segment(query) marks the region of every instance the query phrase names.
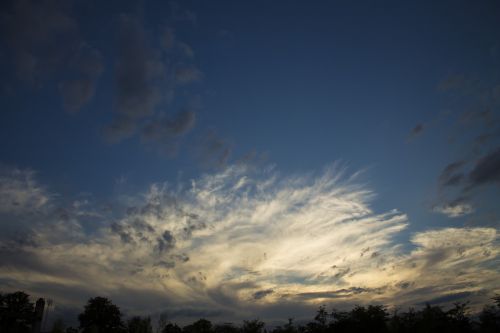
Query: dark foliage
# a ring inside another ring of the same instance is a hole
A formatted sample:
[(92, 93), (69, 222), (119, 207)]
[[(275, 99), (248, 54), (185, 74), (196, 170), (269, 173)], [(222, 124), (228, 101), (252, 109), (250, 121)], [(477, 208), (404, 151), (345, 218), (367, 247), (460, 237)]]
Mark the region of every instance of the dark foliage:
[(153, 331), (150, 318), (149, 317), (143, 318), (138, 316), (134, 316), (136, 317), (133, 317), (127, 321), (127, 329), (129, 333), (152, 333)]
[(29, 295), (21, 291), (8, 294), (0, 294), (0, 332), (4, 333), (22, 333), (31, 331), (31, 327), (34, 317), (34, 306), (29, 299)]
[(200, 319), (190, 325), (188, 325), (183, 328), (183, 332), (190, 333), (208, 333), (212, 332), (212, 323), (208, 320), (204, 319)]
[(125, 332), (125, 326), (122, 321), (122, 315), (119, 308), (108, 299), (103, 297), (90, 298), (84, 309), (84, 312), (79, 315), (80, 328), (83, 333), (121, 333)]
[(161, 331), (161, 333), (182, 333), (182, 330), (177, 324), (167, 323), (163, 328)]
[[(161, 315), (156, 332), (161, 333), (343, 333), (349, 332), (392, 333), (500, 333), (500, 295), (493, 297), (494, 305), (488, 305), (476, 316), (471, 316), (468, 309), (468, 303), (456, 303), (452, 308), (445, 310), (441, 307), (428, 304), (420, 310), (410, 309), (406, 312), (394, 311), (391, 316), (386, 308), (380, 305), (356, 306), (349, 311), (341, 311), (334, 309), (329, 313), (325, 306), (320, 306), (312, 322), (303, 325), (294, 325), (293, 320), (289, 318), (287, 324), (266, 330), (265, 323), (257, 319), (244, 321), (240, 327), (229, 323), (213, 325), (208, 319), (200, 319), (182, 328), (167, 320), (166, 314)], [(51, 333), (153, 333), (150, 317), (132, 317), (128, 319), (125, 325), (119, 308), (106, 298), (96, 297), (90, 299), (79, 316), (80, 328), (64, 328), (64, 323), (59, 320), (55, 321)], [(23, 292), (17, 292), (8, 294), (0, 294), (0, 333), (32, 333), (34, 317), (34, 306), (29, 299), (29, 295)]]

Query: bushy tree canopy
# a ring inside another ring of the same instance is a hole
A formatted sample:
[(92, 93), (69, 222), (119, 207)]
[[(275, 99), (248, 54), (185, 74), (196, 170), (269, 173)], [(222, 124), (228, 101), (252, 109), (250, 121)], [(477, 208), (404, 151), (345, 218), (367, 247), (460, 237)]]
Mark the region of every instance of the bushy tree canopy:
[(84, 312), (79, 315), (80, 328), (83, 333), (121, 333), (125, 332), (125, 326), (122, 321), (122, 315), (119, 308), (108, 299), (103, 297), (90, 298), (84, 309)]

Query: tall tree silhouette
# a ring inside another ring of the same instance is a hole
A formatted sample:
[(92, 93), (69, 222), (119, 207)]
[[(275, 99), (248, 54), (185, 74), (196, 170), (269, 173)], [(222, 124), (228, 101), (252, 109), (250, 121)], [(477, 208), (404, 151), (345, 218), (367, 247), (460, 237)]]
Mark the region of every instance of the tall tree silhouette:
[(125, 327), (122, 321), (122, 315), (119, 308), (108, 299), (103, 297), (96, 297), (94, 298), (90, 298), (84, 309), (84, 312), (79, 315), (80, 328), (83, 333), (121, 333), (125, 332)]
[(22, 333), (31, 331), (31, 327), (34, 317), (34, 306), (29, 299), (29, 295), (21, 291), (7, 294), (0, 294), (0, 331), (3, 333)]

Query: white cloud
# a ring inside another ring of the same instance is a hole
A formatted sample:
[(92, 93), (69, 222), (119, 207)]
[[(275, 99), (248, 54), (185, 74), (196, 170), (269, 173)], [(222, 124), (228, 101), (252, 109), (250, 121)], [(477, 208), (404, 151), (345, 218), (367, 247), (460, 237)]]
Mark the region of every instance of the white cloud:
[(438, 206), (435, 206), (433, 209), (434, 212), (440, 213), (452, 218), (459, 217), (470, 214), (470, 213), (474, 212), (474, 209), (472, 205), (467, 203), (449, 203), (451, 204), (446, 204)]
[[(81, 214), (70, 213), (72, 219), (64, 221), (45, 216), (45, 223), (34, 228), (36, 245), (27, 244), (18, 249), (25, 259), (0, 267), (0, 277), (5, 281), (13, 281), (28, 291), (49, 293), (59, 303), (80, 306), (86, 297), (98, 294), (109, 296), (126, 310), (151, 312), (165, 309), (216, 310), (222, 317), (229, 312), (234, 318), (250, 316), (277, 305), (301, 308), (331, 302), (381, 302), (387, 304), (417, 304), (431, 297), (447, 297), (456, 293), (465, 293), (480, 302), (486, 292), (498, 292), (498, 267), (494, 265), (499, 253), (498, 237), (494, 228), (452, 228), (420, 232), (411, 237), (411, 249), (394, 241), (409, 224), (405, 215), (396, 210), (376, 215), (368, 205), (373, 193), (349, 180), (337, 166), (317, 176), (305, 175), (282, 177), (272, 169), (253, 173), (238, 165), (215, 174), (208, 174), (191, 182), (189, 187), (154, 184), (143, 195), (127, 198), (127, 213), (119, 216), (93, 212), (92, 217), (103, 221), (98, 229), (90, 232), (82, 228)], [(82, 205), (72, 205), (73, 209), (82, 210)]]
[(44, 188), (38, 184), (34, 178), (34, 172), (29, 170), (12, 169), (10, 168), (2, 167), (0, 170), (0, 213), (23, 213), (36, 211), (47, 205), (50, 199), (50, 195), (46, 192)]

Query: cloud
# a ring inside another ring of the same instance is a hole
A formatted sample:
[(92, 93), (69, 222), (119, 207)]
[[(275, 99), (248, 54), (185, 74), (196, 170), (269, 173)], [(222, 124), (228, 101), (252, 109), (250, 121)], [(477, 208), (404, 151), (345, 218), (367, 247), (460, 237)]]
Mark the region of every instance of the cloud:
[(264, 289), (266, 290), (261, 290), (257, 291), (253, 294), (253, 298), (256, 300), (262, 299), (263, 298), (273, 293), (275, 291), (272, 289)]
[[(116, 60), (114, 80), (114, 112), (115, 116), (104, 132), (106, 137), (111, 143), (116, 143), (139, 133), (143, 142), (158, 147), (159, 151), (169, 156), (175, 155), (179, 145), (180, 138), (191, 130), (196, 124), (196, 111), (199, 103), (192, 103), (196, 98), (189, 94), (183, 97), (176, 96), (175, 92), (179, 85), (187, 85), (201, 79), (203, 73), (191, 63), (194, 53), (190, 46), (176, 37), (173, 28), (167, 27), (162, 30), (158, 42), (151, 38), (156, 35), (145, 29), (143, 22), (134, 16), (122, 14), (119, 20), (117, 43), (118, 55)], [(171, 112), (174, 96), (177, 104), (183, 105), (177, 113)]]
[(76, 22), (69, 14), (69, 3), (48, 0), (42, 1), (21, 0), (12, 2), (10, 7), (2, 13), (2, 31), (11, 52), (11, 58), (14, 63), (17, 78), (27, 83), (38, 84), (41, 78), (48, 72), (60, 66), (62, 60), (66, 57), (69, 50), (68, 45), (72, 41), (61, 40), (61, 36), (68, 37), (78, 28)]
[[(452, 293), (442, 296), (435, 298), (425, 302), (425, 304), (447, 304), (465, 299), (468, 297), (472, 296), (475, 294), (472, 292), (461, 292), (457, 293)], [(424, 303), (421, 304), (424, 305)]]
[[(446, 117), (439, 121), (447, 123), (440, 127), (447, 126), (450, 132), (447, 143), (456, 146), (451, 150), (460, 152), (453, 162), (448, 164), (441, 172), (438, 178), (438, 189), (440, 199), (444, 196), (456, 199), (449, 201), (440, 200), (431, 210), (452, 217), (456, 217), (474, 213), (476, 209), (471, 204), (462, 200), (465, 196), (478, 202), (484, 201), (484, 193), (481, 188), (485, 185), (498, 184), (500, 179), (500, 150), (499, 146), (500, 120), (498, 116), (498, 87), (497, 78), (491, 76), (491, 71), (473, 75), (450, 75), (439, 84), (438, 91), (447, 92), (446, 96), (447, 104), (453, 105), (454, 110), (446, 111)], [(480, 204), (477, 208), (479, 214), (483, 208)]]
[(119, 141), (132, 135), (135, 131), (137, 121), (154, 114), (156, 107), (162, 102), (162, 95), (160, 81), (164, 75), (166, 68), (158, 52), (148, 44), (148, 36), (141, 22), (133, 16), (122, 14), (119, 19), (118, 29), (117, 52), (118, 56), (115, 67), (115, 102), (114, 110), (117, 115), (112, 125), (107, 128), (107, 136), (112, 141)]
[(216, 169), (224, 167), (228, 163), (230, 156), (232, 152), (232, 147), (230, 143), (226, 140), (220, 137), (215, 130), (211, 129), (204, 133), (202, 137), (199, 139), (199, 143), (196, 148), (194, 152), (195, 156), (204, 168), (211, 169), (213, 168)]
[(85, 43), (82, 43), (71, 61), (70, 69), (76, 73), (75, 77), (71, 79), (62, 81), (59, 86), (59, 89), (63, 98), (63, 105), (66, 110), (71, 113), (77, 112), (94, 97), (97, 81), (103, 70), (103, 58), (100, 52), (96, 49)]
[(196, 113), (191, 110), (182, 110), (172, 118), (163, 117), (159, 119), (155, 119), (146, 124), (142, 130), (142, 139), (147, 142), (153, 142), (159, 144), (162, 149), (167, 150), (168, 153), (175, 153), (177, 147), (176, 140), (190, 131), (195, 126), (196, 120)]
[(463, 172), (460, 172), (461, 168), (466, 164), (467, 161), (461, 160), (449, 164), (444, 168), (440, 175), (439, 180), (442, 186), (452, 186), (460, 184), (464, 178)]
[(472, 205), (463, 201), (462, 199), (457, 199), (452, 202), (439, 205), (432, 208), (434, 212), (440, 213), (452, 218), (459, 217), (470, 214), (475, 211)]
[[(185, 313), (174, 314), (181, 317), (193, 312), (210, 309), (212, 318), (224, 320), (229, 312), (234, 319), (248, 318), (251, 314), (278, 313), (278, 308), (305, 311), (327, 301), (337, 304), (378, 302), (390, 305), (420, 303), (431, 298), (444, 297), (453, 293), (471, 293), (475, 305), (485, 300), (486, 292), (498, 292), (498, 237), (495, 228), (450, 228), (418, 232), (412, 235), (410, 244), (397, 243), (409, 222), (407, 216), (395, 210), (385, 213), (374, 213), (368, 204), (374, 193), (359, 185), (337, 165), (321, 173), (283, 177), (274, 168), (252, 169), (231, 165), (220, 171), (206, 174), (186, 185), (153, 184), (144, 193), (130, 196), (126, 204), (117, 202), (113, 211), (100, 211), (97, 229), (84, 228), (85, 223), (74, 210), (82, 211), (82, 205), (66, 206), (68, 218), (61, 221), (51, 209), (38, 214), (38, 223), (31, 225), (32, 242), (15, 245), (17, 259), (0, 266), (0, 281), (14, 281), (26, 291), (54, 298), (56, 304), (69, 307), (83, 304), (85, 295), (102, 295), (110, 297), (129, 313), (145, 313), (162, 310), (191, 309)], [(0, 240), (0, 257), (8, 256), (13, 250), (8, 240)]]
[(58, 81), (60, 76), (66, 77), (57, 84), (62, 97), (64, 110), (73, 113), (78, 111), (93, 98), (97, 81), (103, 69), (102, 57), (99, 51), (81, 39), (78, 32), (78, 24), (71, 14), (72, 1), (37, 1), (24, 0), (20, 1), (13, 1), (11, 7), (1, 15), (4, 19), (2, 31), (5, 35), (11, 60), (14, 64), (17, 79), (34, 87), (39, 87), (44, 85), (52, 79)]
[[(172, 26), (146, 27), (138, 15), (123, 13), (111, 18), (116, 29), (113, 39), (116, 52), (106, 54), (83, 39), (77, 18), (73, 13), (73, 1), (45, 0), (40, 1), (22, 0), (11, 2), (0, 12), (2, 43), (6, 50), (5, 59), (13, 64), (7, 71), (9, 75), (1, 85), (10, 88), (17, 80), (37, 88), (47, 85), (56, 88), (60, 95), (63, 109), (69, 113), (77, 113), (92, 101), (96, 95), (98, 82), (104, 70), (104, 64), (108, 61), (112, 63), (112, 87), (109, 110), (112, 114), (103, 131), (105, 139), (110, 143), (118, 143), (128, 138), (141, 138), (143, 143), (154, 146), (157, 151), (171, 157), (175, 155), (185, 134), (195, 126), (196, 113), (199, 107), (192, 101), (200, 98), (189, 85), (202, 79), (204, 73), (194, 65), (194, 50), (190, 45), (176, 36)], [(196, 14), (177, 5), (170, 5), (167, 23), (173, 25), (182, 22), (196, 23)], [(182, 94), (177, 94), (177, 89), (183, 89)]]
[(409, 136), (410, 138), (414, 138), (420, 135), (421, 135), (424, 130), (425, 127), (424, 126), (422, 123), (419, 123), (412, 129)]
[(23, 170), (15, 168), (1, 167), (0, 170), (0, 214), (23, 214), (36, 212), (48, 205), (50, 201), (50, 195), (35, 179), (35, 173), (30, 170)]
[(471, 185), (472, 186), (476, 186), (488, 184), (499, 183), (500, 181), (500, 148), (497, 148), (488, 154), (482, 157), (478, 160), (473, 168), (469, 174), (468, 179)]

